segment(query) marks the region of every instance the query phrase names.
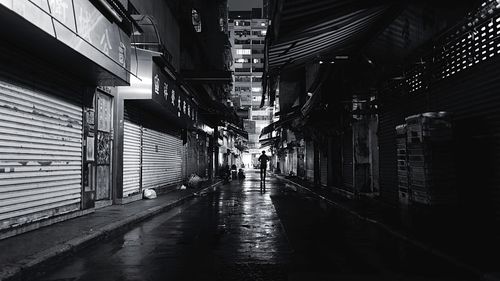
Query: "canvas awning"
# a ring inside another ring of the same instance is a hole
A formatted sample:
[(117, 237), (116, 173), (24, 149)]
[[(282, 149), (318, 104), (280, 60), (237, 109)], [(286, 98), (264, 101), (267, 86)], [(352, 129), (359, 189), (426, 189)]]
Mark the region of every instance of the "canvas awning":
[(295, 0), (281, 0), (279, 4), (273, 19), (272, 30), (272, 36), (268, 37), (267, 44), (268, 54), (267, 61), (269, 73), (277, 72), (286, 67), (300, 65), (323, 54), (334, 52), (338, 54), (347, 54), (359, 46), (364, 40), (384, 27), (388, 18), (393, 19), (402, 9), (401, 1), (363, 0), (319, 0), (315, 1)]
[(247, 140), (248, 140), (248, 132), (230, 123), (228, 123), (227, 122), (226, 127)]
[(300, 109), (296, 111), (290, 112), (290, 113), (286, 115), (281, 117), (278, 121), (272, 123), (262, 129), (260, 136), (271, 133), (272, 132), (280, 128), (296, 119), (301, 117), (302, 115)]

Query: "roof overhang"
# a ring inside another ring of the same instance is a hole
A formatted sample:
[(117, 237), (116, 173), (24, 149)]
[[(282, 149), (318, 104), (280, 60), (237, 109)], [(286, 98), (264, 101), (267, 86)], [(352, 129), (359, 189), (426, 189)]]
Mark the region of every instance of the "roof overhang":
[(262, 129), (260, 136), (262, 136), (270, 133), (292, 122), (297, 119), (302, 117), (301, 111), (300, 110), (296, 110), (285, 115), (281, 116), (280, 120), (277, 121), (270, 124)]
[[(77, 3), (84, 13), (88, 13), (94, 16), (93, 20), (100, 23), (92, 25), (86, 38), (77, 28), (83, 20), (81, 14), (72, 12), (77, 6), (72, 4), (67, 8), (72, 10), (68, 16), (73, 25), (66, 24), (48, 12), (46, 5), (38, 6), (31, 2), (25, 2), (26, 13), (17, 13), (18, 7), (10, 1), (2, 1), (0, 5), (0, 30), (1, 44), (11, 45), (52, 65), (63, 71), (71, 74), (91, 85), (111, 86), (128, 85), (130, 80), (130, 60), (125, 54), (130, 54), (130, 37), (115, 23), (109, 20), (100, 11), (87, 1), (82, 0)], [(105, 49), (99, 43), (101, 38), (107, 38)]]
[(369, 37), (378, 30), (383, 29), (388, 18), (392, 19), (399, 14), (403, 7), (402, 1), (376, 0), (371, 1), (361, 0), (342, 1), (338, 0), (320, 0), (314, 1), (292, 0), (281, 0), (280, 10), (275, 16), (272, 27), (274, 32), (267, 39), (267, 67), (270, 74), (277, 72), (284, 68), (302, 65), (324, 54), (336, 53), (342, 55), (348, 54), (354, 50)]

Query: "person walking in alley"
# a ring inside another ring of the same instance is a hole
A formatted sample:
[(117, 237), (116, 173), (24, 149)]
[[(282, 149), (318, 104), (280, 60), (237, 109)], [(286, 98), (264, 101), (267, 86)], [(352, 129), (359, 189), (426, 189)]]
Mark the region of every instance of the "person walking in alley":
[(267, 167), (267, 163), (270, 159), (269, 158), (265, 153), (265, 151), (262, 151), (262, 153), (258, 159), (258, 160), (260, 163), (260, 175), (261, 181), (265, 181)]

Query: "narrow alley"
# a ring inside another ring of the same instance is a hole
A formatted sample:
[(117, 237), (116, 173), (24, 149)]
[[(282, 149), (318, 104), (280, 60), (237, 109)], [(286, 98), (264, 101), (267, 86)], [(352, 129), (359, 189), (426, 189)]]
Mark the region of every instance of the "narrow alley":
[(500, 97), (500, 0), (20, 0), (0, 0), (0, 281), (147, 281), (151, 280), (233, 281), (500, 281)]
[(296, 190), (272, 177), (267, 179), (265, 193), (261, 192), (258, 172), (251, 172), (244, 181), (235, 180), (216, 191), (202, 194), (192, 201), (138, 225), (124, 234), (99, 243), (57, 265), (54, 271), (48, 270), (47, 274), (34, 280), (54, 281), (71, 280), (290, 280), (342, 281), (347, 280), (469, 280), (464, 272), (428, 254), (421, 252), (373, 227), (360, 222), (302, 192)]

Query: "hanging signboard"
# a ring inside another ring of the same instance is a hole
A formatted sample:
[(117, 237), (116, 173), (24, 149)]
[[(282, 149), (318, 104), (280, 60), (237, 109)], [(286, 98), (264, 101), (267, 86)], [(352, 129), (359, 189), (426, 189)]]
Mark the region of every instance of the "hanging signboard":
[(197, 122), (197, 110), (195, 105), (187, 94), (177, 86), (176, 81), (171, 78), (168, 74), (164, 72), (162, 67), (160, 67), (157, 63), (153, 63), (152, 79), (153, 81), (152, 85), (153, 99), (164, 106), (166, 110), (174, 113), (177, 117), (190, 124), (193, 124)]

